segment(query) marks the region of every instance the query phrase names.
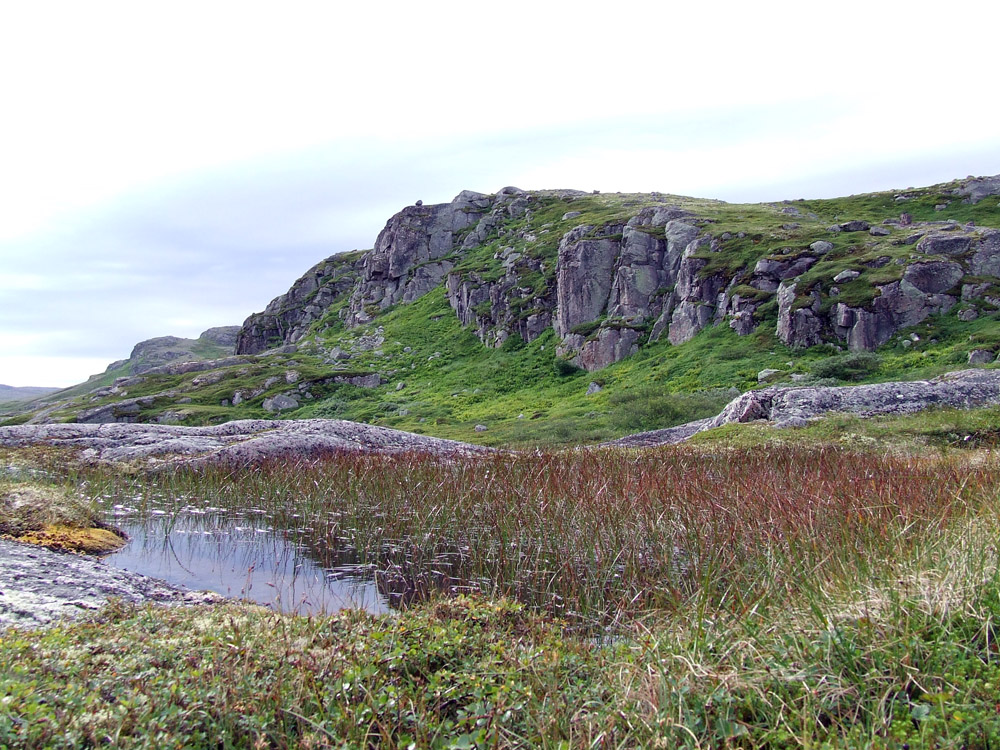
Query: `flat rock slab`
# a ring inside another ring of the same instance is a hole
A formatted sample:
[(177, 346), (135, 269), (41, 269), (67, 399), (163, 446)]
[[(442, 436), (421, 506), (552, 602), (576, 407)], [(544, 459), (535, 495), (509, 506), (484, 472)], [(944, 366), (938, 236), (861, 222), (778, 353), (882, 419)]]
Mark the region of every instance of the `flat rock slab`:
[(875, 416), (908, 414), (934, 407), (970, 408), (1000, 403), (1000, 370), (972, 369), (948, 373), (930, 380), (880, 383), (867, 385), (823, 387), (815, 386), (774, 386), (741, 394), (727, 405), (719, 415), (680, 426), (631, 435), (605, 444), (636, 447), (680, 443), (700, 432), (734, 422), (769, 421), (780, 427), (802, 425), (808, 420), (829, 413), (849, 413), (867, 417)]
[(34, 628), (51, 625), (61, 621), (79, 619), (94, 613), (112, 598), (134, 603), (154, 602), (171, 605), (217, 603), (225, 598), (210, 592), (193, 592), (149, 577), (112, 567), (99, 558), (56, 552), (36, 546), (0, 539), (0, 628), (11, 626)]
[(80, 449), (84, 459), (99, 461), (123, 461), (153, 459), (168, 459), (175, 462), (196, 463), (210, 461), (251, 462), (269, 458), (309, 458), (340, 451), (389, 453), (420, 452), (446, 456), (457, 456), (481, 453), (490, 450), (479, 446), (342, 420), (311, 419), (307, 420), (241, 420), (214, 426), (202, 427), (150, 424), (55, 424), (0, 427), (0, 445), (14, 447), (42, 444)]

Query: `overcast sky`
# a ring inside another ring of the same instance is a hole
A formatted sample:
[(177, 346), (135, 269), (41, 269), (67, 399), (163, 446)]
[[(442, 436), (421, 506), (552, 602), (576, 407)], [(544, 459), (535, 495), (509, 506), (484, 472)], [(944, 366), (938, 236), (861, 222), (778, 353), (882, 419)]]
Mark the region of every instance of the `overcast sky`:
[(1000, 173), (1000, 109), (994, 39), (1000, 16), (996, 3), (951, 3), (924, 10), (911, 2), (614, 2), (382, 2), (378, 3), (110, 2), (2, 3), (0, 12), (0, 384), (69, 386), (127, 356), (135, 342), (160, 335), (194, 336), (211, 326), (240, 324), (321, 259), (337, 252), (370, 247), (388, 218), (406, 204), (448, 201), (464, 188), (492, 193), (504, 186), (669, 192), (742, 202), (821, 197), (936, 183), (963, 176)]

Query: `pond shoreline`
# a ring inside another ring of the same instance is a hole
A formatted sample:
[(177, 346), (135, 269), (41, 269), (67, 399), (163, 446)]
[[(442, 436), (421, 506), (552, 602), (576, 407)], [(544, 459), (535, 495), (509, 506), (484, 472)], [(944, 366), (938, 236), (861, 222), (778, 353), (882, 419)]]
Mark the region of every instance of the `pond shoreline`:
[(226, 601), (225, 597), (211, 592), (191, 591), (160, 580), (114, 567), (98, 557), (57, 552), (37, 546), (0, 538), (0, 627), (34, 628), (51, 626), (63, 621), (81, 619), (97, 611), (113, 598), (136, 604), (151, 602), (168, 605), (216, 604)]

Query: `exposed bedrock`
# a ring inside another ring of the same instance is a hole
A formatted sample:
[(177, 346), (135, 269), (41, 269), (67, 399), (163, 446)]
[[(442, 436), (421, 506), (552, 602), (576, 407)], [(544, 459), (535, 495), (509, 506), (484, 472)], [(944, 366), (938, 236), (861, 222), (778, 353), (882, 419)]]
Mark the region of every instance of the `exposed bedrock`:
[(335, 451), (374, 453), (425, 452), (444, 456), (473, 454), (488, 450), (478, 446), (343, 420), (310, 419), (306, 420), (241, 420), (214, 426), (199, 427), (153, 424), (58, 424), (0, 427), (0, 445), (15, 447), (39, 444), (80, 449), (85, 460), (110, 461), (157, 459), (172, 462), (232, 461), (249, 462), (271, 458), (307, 458)]
[(351, 327), (370, 321), (377, 312), (398, 303), (412, 302), (436, 287), (454, 267), (455, 239), (458, 232), (476, 226), (492, 204), (489, 197), (470, 191), (463, 191), (450, 203), (426, 206), (418, 205), (408, 207), (391, 218), (379, 235), (373, 249), (364, 256), (360, 278), (352, 294), (345, 318), (346, 326)]
[(801, 426), (811, 419), (830, 413), (848, 413), (864, 416), (907, 414), (934, 407), (970, 408), (1000, 403), (1000, 370), (972, 369), (952, 372), (930, 380), (833, 387), (799, 387), (775, 386), (747, 392), (735, 398), (717, 416), (670, 428), (632, 435), (607, 443), (620, 446), (644, 446), (682, 442), (698, 432), (735, 422), (742, 423), (764, 420), (781, 427)]
[(113, 567), (100, 558), (57, 552), (36, 546), (0, 539), (0, 629), (9, 626), (34, 629), (93, 615), (112, 598), (131, 603), (153, 602), (165, 605), (190, 605), (222, 602), (224, 597), (208, 592), (193, 592), (156, 579)]
[[(346, 327), (361, 326), (392, 305), (411, 303), (440, 285), (461, 324), (473, 330), (485, 346), (501, 347), (512, 335), (529, 342), (552, 328), (559, 339), (557, 354), (588, 370), (597, 370), (635, 353), (647, 343), (662, 339), (682, 345), (708, 326), (727, 324), (739, 335), (748, 335), (766, 321), (782, 342), (794, 349), (829, 343), (867, 351), (887, 343), (898, 332), (963, 302), (963, 320), (981, 314), (972, 308), (981, 300), (994, 307), (1000, 273), (1000, 231), (951, 221), (914, 222), (908, 214), (876, 224), (850, 218), (826, 229), (851, 240), (851, 247), (810, 236), (781, 245), (762, 233), (751, 238), (762, 250), (742, 268), (731, 260), (748, 249), (747, 235), (713, 230), (714, 221), (668, 204), (641, 207), (629, 220), (583, 223), (542, 242), (552, 223), (532, 223), (532, 214), (555, 196), (568, 203), (584, 195), (576, 191), (533, 193), (509, 187), (491, 196), (464, 190), (449, 204), (410, 206), (389, 219), (371, 251), (338, 262), (335, 255), (306, 274), (288, 292), (245, 323), (237, 343), (237, 353), (256, 353), (299, 341), (336, 301)], [(994, 195), (1000, 177), (967, 179), (956, 192), (972, 203)], [(494, 256), (463, 263), (467, 255), (487, 244)], [(863, 256), (880, 242), (887, 251), (881, 258)], [(815, 274), (821, 261), (831, 268), (829, 276)], [(567, 210), (563, 222), (586, 214)], [(891, 248), (906, 246), (905, 255)]]
[(293, 284), (289, 291), (271, 301), (263, 312), (256, 313), (248, 317), (238, 335), (235, 350), (237, 354), (258, 354), (273, 348), (298, 342), (314, 322), (322, 317), (333, 302), (357, 283), (363, 263), (361, 258), (335, 255), (321, 262), (309, 270)]

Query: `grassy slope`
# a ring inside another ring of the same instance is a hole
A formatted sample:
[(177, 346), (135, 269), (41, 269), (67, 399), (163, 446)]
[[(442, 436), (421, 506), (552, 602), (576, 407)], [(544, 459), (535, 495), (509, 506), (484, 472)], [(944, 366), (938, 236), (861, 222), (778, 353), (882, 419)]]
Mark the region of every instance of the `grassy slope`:
[[(510, 351), (488, 349), (460, 327), (440, 288), (413, 304), (398, 306), (379, 316), (366, 330), (384, 328), (383, 356), (363, 355), (351, 365), (381, 371), (388, 384), (372, 392), (346, 386), (326, 401), (308, 405), (292, 416), (334, 416), (488, 444), (565, 444), (593, 441), (712, 414), (736, 390), (755, 387), (760, 369), (781, 369), (785, 380), (793, 373), (808, 374), (817, 363), (837, 353), (828, 345), (793, 353), (773, 336), (775, 310), (764, 311), (765, 321), (753, 335), (741, 339), (725, 326), (706, 329), (689, 343), (675, 347), (664, 341), (645, 345), (638, 355), (596, 373), (556, 373), (555, 337), (551, 332), (522, 348)], [(803, 277), (803, 288), (825, 283), (845, 267), (862, 270), (862, 278), (844, 287), (842, 299), (858, 302), (902, 268), (894, 264), (873, 270), (862, 264), (880, 257), (909, 257), (913, 246), (891, 244), (913, 232), (904, 229), (882, 239), (859, 233), (833, 235), (825, 230), (831, 223), (857, 218), (877, 223), (906, 209), (917, 221), (947, 218), (1000, 226), (1000, 210), (992, 199), (971, 207), (948, 195), (952, 184), (916, 193), (919, 197), (897, 204), (893, 192), (829, 200), (797, 201), (772, 205), (736, 205), (671, 196), (655, 201), (646, 195), (587, 195), (565, 200), (552, 193), (542, 194), (530, 220), (511, 220), (495, 238), (460, 259), (457, 271), (487, 277), (499, 267), (493, 256), (507, 246), (547, 262), (545, 278), (529, 280), (538, 293), (553, 282), (555, 252), (559, 237), (573, 225), (622, 222), (646, 205), (678, 204), (710, 222), (713, 235), (743, 232), (748, 236), (725, 240), (722, 252), (709, 254), (710, 268), (752, 268), (758, 258), (805, 246), (818, 239), (831, 240), (836, 248)], [(991, 342), (997, 321), (991, 314), (967, 324), (957, 320), (958, 307), (948, 315), (930, 319), (919, 326), (919, 341), (904, 347), (900, 336), (879, 351), (880, 365), (860, 380), (869, 381), (926, 377), (965, 365), (968, 350), (981, 341)], [(350, 336), (332, 315), (319, 325), (327, 345), (340, 344)], [(601, 394), (585, 395), (591, 381), (605, 387)], [(570, 210), (583, 215), (563, 221), (561, 217)], [(489, 427), (487, 432), (475, 432), (477, 423)], [(934, 210), (939, 204), (950, 204), (944, 213)]]

